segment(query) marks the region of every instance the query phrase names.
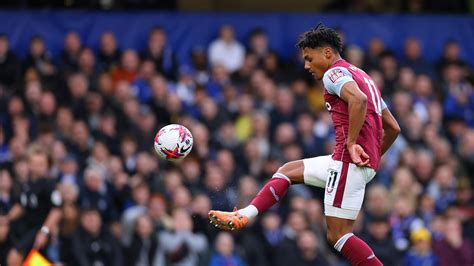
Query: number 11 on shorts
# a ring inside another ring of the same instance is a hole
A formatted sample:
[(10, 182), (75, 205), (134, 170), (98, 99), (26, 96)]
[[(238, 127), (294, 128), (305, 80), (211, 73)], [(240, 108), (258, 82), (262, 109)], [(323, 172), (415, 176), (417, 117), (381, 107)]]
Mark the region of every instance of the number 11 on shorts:
[(336, 182), (336, 180), (338, 176), (338, 172), (334, 170), (330, 170), (329, 173), (328, 179), (326, 185), (326, 192), (329, 194), (331, 194), (334, 190)]

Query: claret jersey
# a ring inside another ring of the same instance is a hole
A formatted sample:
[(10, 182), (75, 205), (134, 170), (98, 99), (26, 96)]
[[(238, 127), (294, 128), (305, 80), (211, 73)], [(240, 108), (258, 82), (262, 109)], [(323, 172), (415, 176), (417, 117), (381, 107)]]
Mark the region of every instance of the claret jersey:
[(355, 81), (359, 88), (367, 97), (367, 111), (364, 123), (361, 129), (358, 137), (356, 143), (361, 145), (370, 158), (370, 167), (377, 171), (379, 166), (381, 155), (381, 147), (383, 135), (382, 118), (382, 110), (386, 108), (386, 105), (382, 99), (381, 94), (371, 77), (362, 70), (352, 65), (343, 59), (339, 59), (325, 73), (323, 77), (323, 82), (325, 89), (324, 96), (327, 108), (331, 115), (336, 134), (336, 143), (332, 159), (344, 162), (353, 163), (350, 157), (346, 144), (348, 135), (349, 121), (348, 105), (340, 96), (343, 85), (351, 81)]

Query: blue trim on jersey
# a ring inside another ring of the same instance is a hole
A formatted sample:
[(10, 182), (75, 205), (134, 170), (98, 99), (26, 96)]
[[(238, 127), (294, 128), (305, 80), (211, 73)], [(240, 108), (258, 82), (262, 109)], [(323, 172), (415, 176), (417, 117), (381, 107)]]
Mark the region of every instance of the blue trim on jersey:
[(346, 68), (342, 67), (334, 67), (325, 72), (324, 76), (323, 77), (323, 83), (325, 88), (330, 94), (339, 96), (340, 98), (342, 88), (347, 82), (354, 81), (352, 77), (352, 75)]

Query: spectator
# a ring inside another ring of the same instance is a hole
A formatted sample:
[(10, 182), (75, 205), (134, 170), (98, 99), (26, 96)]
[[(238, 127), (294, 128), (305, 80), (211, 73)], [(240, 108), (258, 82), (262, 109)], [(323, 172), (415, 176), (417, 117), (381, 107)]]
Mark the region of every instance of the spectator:
[(431, 229), (431, 224), (430, 226), (431, 221), (435, 218), (436, 213), (437, 213), (435, 209), (435, 202), (432, 196), (431, 196), (427, 193), (420, 195), (420, 201), (418, 211), (418, 217), (420, 217), (423, 221), (423, 222), (428, 229)]
[(215, 249), (216, 253), (212, 255), (210, 259), (209, 266), (233, 265), (238, 266), (244, 266), (246, 265), (239, 256), (235, 254), (234, 247), (234, 241), (233, 236), (228, 233), (222, 232), (218, 234), (216, 240)]
[(416, 167), (414, 170), (415, 175), (418, 181), (424, 187), (426, 187), (430, 181), (432, 177), (432, 175), (434, 171), (434, 159), (432, 154), (431, 151), (424, 149), (419, 149), (417, 153), (416, 154)]
[(160, 195), (156, 195), (152, 197), (151, 198), (149, 202), (148, 209), (149, 214), (153, 221), (156, 232), (157, 231), (171, 230), (173, 226), (173, 221), (172, 219), (167, 212), (166, 208), (167, 204), (163, 197), (159, 196)]
[(425, 228), (421, 228), (416, 230), (411, 233), (411, 242), (413, 243), (413, 247), (405, 256), (403, 265), (409, 266), (414, 265), (412, 266), (419, 265), (431, 265), (435, 266), (438, 265), (438, 258), (433, 253), (431, 249), (431, 235), (429, 231)]
[(455, 188), (456, 184), (455, 183), (456, 176), (455, 178), (453, 170), (449, 165), (444, 165), (438, 167), (435, 172), (434, 179), (430, 183), (427, 189), (428, 192), (432, 197), (435, 201), (435, 207), (437, 212), (441, 212), (445, 210), (450, 204), (454, 202), (456, 193)]
[(9, 148), (8, 145), (4, 128), (1, 125), (0, 127), (0, 166), (7, 165), (10, 160)]
[(146, 60), (142, 62), (137, 78), (132, 82), (132, 94), (139, 99), (141, 103), (145, 103), (149, 101), (151, 97), (151, 92), (150, 83), (154, 75), (156, 74), (154, 62), (150, 60)]
[(30, 81), (25, 84), (25, 97), (26, 109), (28, 113), (34, 116), (38, 115), (39, 104), (43, 90), (43, 88), (41, 82), (37, 81)]
[(210, 129), (211, 132), (216, 132), (221, 125), (225, 122), (228, 121), (228, 117), (222, 112), (220, 112), (219, 107), (214, 100), (213, 101), (210, 97), (206, 97), (202, 102), (200, 105), (201, 121), (206, 127)]
[(257, 58), (255, 54), (249, 52), (245, 54), (242, 65), (239, 69), (239, 70), (233, 73), (231, 77), (234, 84), (239, 86), (248, 84), (249, 81), (252, 74), (253, 73), (258, 70), (257, 67)]
[(194, 92), (196, 88), (197, 83), (198, 83), (195, 79), (194, 74), (195, 76), (195, 71), (191, 67), (186, 65), (182, 65), (179, 70), (178, 78), (175, 89), (176, 93), (181, 101), (182, 101), (184, 105), (189, 106), (193, 104), (194, 100)]
[(265, 160), (270, 152), (269, 132), (269, 128), (270, 118), (265, 112), (257, 111), (253, 113), (252, 124), (253, 134), (253, 138), (256, 142), (261, 158), (258, 160)]
[(255, 179), (250, 176), (240, 176), (241, 177), (237, 178), (238, 181), (238, 185), (237, 198), (235, 206), (238, 208), (240, 208), (244, 207), (255, 197), (258, 192), (258, 185)]
[(14, 204), (14, 199), (12, 193), (13, 183), (12, 178), (10, 174), (7, 170), (0, 170), (0, 213), (8, 213), (13, 206)]
[(136, 169), (137, 161), (137, 144), (135, 140), (132, 136), (128, 135), (125, 135), (121, 140), (120, 148), (121, 152), (122, 160), (124, 162), (124, 166), (127, 173), (135, 173)]
[(31, 68), (37, 71), (43, 81), (48, 84), (54, 84), (57, 70), (50, 55), (46, 50), (45, 44), (43, 39), (39, 36), (33, 36), (30, 41), (30, 46), (29, 53), (27, 57), (25, 62), (23, 63), (24, 67), (24, 72), (26, 72)]
[(412, 90), (415, 87), (416, 75), (413, 69), (409, 67), (405, 66), (404, 66), (400, 68), (399, 72), (399, 76), (397, 84), (397, 86), (399, 90), (408, 92)]
[(192, 215), (191, 215), (193, 222), (193, 232), (204, 234), (207, 238), (209, 242), (214, 239), (217, 232), (215, 228), (209, 226), (208, 217), (208, 213), (211, 208), (211, 202), (208, 196), (202, 193), (199, 193), (193, 197), (191, 204), (191, 211)]
[(21, 66), (19, 61), (13, 52), (10, 50), (8, 37), (4, 34), (0, 34), (0, 84), (6, 88), (9, 92), (15, 91), (19, 89), (20, 75)]
[(79, 57), (81, 50), (82, 46), (80, 37), (78, 33), (72, 31), (67, 33), (64, 39), (64, 47), (61, 56), (61, 65), (64, 71), (68, 73), (74, 72), (78, 70), (78, 65)]
[(463, 80), (460, 80), (455, 77), (461, 70), (459, 65), (451, 64), (446, 67), (445, 71), (446, 75), (450, 75), (454, 76), (448, 82), (448, 88), (449, 90), (446, 98), (444, 102), (444, 111), (446, 116), (451, 118), (463, 120), (469, 127), (474, 127), (474, 120), (472, 114), (472, 110), (474, 110), (474, 98), (473, 85)]
[(168, 85), (166, 80), (163, 76), (159, 75), (155, 75), (150, 82), (151, 90), (151, 97), (149, 100), (148, 104), (153, 112), (157, 116), (157, 120), (162, 124), (168, 124), (171, 118), (170, 114), (166, 108), (166, 102), (168, 98)]
[(100, 39), (98, 59), (98, 63), (101, 65), (100, 68), (106, 71), (109, 71), (118, 65), (121, 57), (121, 52), (117, 44), (116, 38), (113, 32), (108, 31), (102, 33)]
[(393, 52), (388, 50), (385, 50), (379, 54), (379, 61), (377, 65), (379, 66), (382, 72), (384, 79), (384, 90), (382, 93), (383, 96), (388, 95), (386, 96), (391, 96), (395, 91), (395, 85), (398, 78), (398, 63)]
[(227, 188), (227, 181), (224, 177), (220, 168), (217, 164), (213, 163), (209, 163), (206, 169), (205, 184), (206, 192), (212, 202), (212, 207), (213, 209), (217, 208), (230, 210), (233, 206), (231, 205), (230, 194), (230, 188)]
[(439, 259), (439, 266), (456, 265), (465, 266), (474, 264), (474, 257), (472, 243), (465, 239), (464, 240), (461, 224), (458, 218), (454, 217), (449, 217), (444, 220), (443, 228), (443, 232), (444, 238), (440, 240), (435, 241), (433, 249), (435, 253)]
[(270, 49), (268, 45), (268, 37), (264, 29), (260, 28), (255, 28), (250, 32), (249, 37), (249, 45), (248, 52), (254, 54), (259, 62), (260, 66), (261, 65), (263, 64), (263, 60), (265, 57), (270, 51)]
[(474, 169), (474, 130), (472, 129), (468, 129), (463, 135), (461, 140), (459, 144), (459, 150), (460, 156), (467, 168), (466, 171), (471, 174)]
[(364, 68), (371, 70), (371, 69), (378, 68), (379, 66), (378, 58), (382, 53), (385, 49), (385, 45), (381, 39), (377, 37), (376, 37), (369, 39), (368, 49), (367, 54), (366, 52), (364, 60), (365, 65)]
[(380, 260), (385, 265), (399, 265), (400, 257), (401, 254), (399, 253), (394, 244), (391, 237), (391, 231), (389, 222), (387, 216), (378, 216), (372, 217), (367, 226), (367, 232), (363, 238), (367, 244), (374, 248), (373, 249), (374, 253)]
[(57, 105), (56, 99), (53, 93), (49, 91), (44, 91), (41, 95), (39, 100), (37, 113), (36, 115), (40, 124), (45, 125), (45, 127), (51, 125), (54, 123), (54, 116), (56, 111)]
[(463, 67), (463, 68), (467, 68), (467, 63), (461, 57), (461, 49), (458, 42), (455, 40), (449, 40), (444, 44), (443, 53), (438, 61), (437, 66), (438, 74), (441, 75), (446, 67), (447, 66), (453, 63), (457, 64)]
[(173, 202), (172, 207), (174, 209), (182, 208), (187, 210), (188, 211), (192, 210), (190, 209), (192, 198), (191, 194), (187, 188), (183, 186), (179, 186), (181, 187), (176, 188), (171, 196), (171, 201)]
[(234, 29), (229, 25), (222, 25), (219, 31), (219, 38), (215, 40), (210, 44), (209, 49), (209, 59), (212, 66), (218, 64), (222, 64), (228, 72), (232, 73), (240, 69), (243, 63), (245, 51), (243, 45), (238, 42), (235, 38), (234, 33)]
[(423, 226), (422, 220), (415, 216), (415, 210), (416, 204), (415, 200), (409, 198), (404, 196), (398, 198), (394, 203), (393, 212), (390, 218), (390, 222), (392, 227), (393, 232), (392, 236), (397, 250), (402, 251), (406, 251), (409, 247), (409, 239), (411, 232)]
[(159, 242), (160, 244), (153, 265), (164, 265), (165, 263), (170, 263), (170, 265), (190, 266), (197, 265), (200, 256), (207, 248), (207, 241), (204, 235), (197, 233), (192, 233), (193, 227), (191, 218), (185, 209), (175, 209), (172, 214), (173, 220), (173, 231), (171, 232), (166, 231), (159, 233)]
[(240, 142), (243, 142), (249, 138), (252, 133), (252, 114), (254, 109), (252, 97), (247, 94), (242, 94), (238, 99), (238, 114), (235, 120), (235, 128), (237, 140)]
[(416, 181), (410, 169), (402, 167), (403, 168), (398, 168), (394, 171), (392, 183), (390, 193), (393, 199), (396, 199), (402, 197), (406, 197), (411, 201), (415, 201), (418, 197), (421, 192), (421, 187)]
[(404, 52), (405, 58), (403, 65), (411, 68), (418, 74), (426, 74), (432, 76), (433, 74), (432, 70), (431, 65), (422, 58), (422, 48), (421, 44), (419, 40), (415, 38), (409, 38), (405, 40)]
[(101, 215), (102, 221), (105, 225), (118, 219), (118, 215), (116, 207), (113, 201), (112, 193), (109, 186), (107, 186), (104, 174), (106, 173), (101, 169), (96, 167), (85, 169), (84, 176), (84, 187), (81, 189), (81, 193), (79, 201), (79, 205), (83, 208), (93, 208), (97, 210)]
[(67, 139), (71, 138), (72, 134), (72, 128), (74, 121), (74, 117), (72, 111), (69, 107), (63, 106), (59, 106), (56, 112), (55, 123), (56, 132), (54, 133), (61, 139)]
[(79, 194), (79, 187), (72, 183), (64, 183), (59, 185), (58, 190), (60, 191), (63, 201), (62, 210), (63, 214), (62, 221), (59, 232), (60, 250), (60, 255), (61, 261), (65, 263), (70, 264), (74, 263), (73, 251), (72, 246), (72, 242), (73, 236), (79, 226), (80, 214), (80, 210), (78, 206), (77, 206)]
[(297, 125), (298, 134), (298, 138), (300, 145), (303, 149), (303, 156), (306, 158), (314, 157), (323, 155), (325, 153), (323, 144), (324, 140), (316, 136), (313, 131), (314, 117), (309, 113), (303, 113), (298, 116)]
[(298, 254), (298, 236), (306, 230), (308, 229), (308, 222), (306, 217), (304, 213), (296, 211), (292, 211), (294, 212), (289, 213), (286, 224), (283, 227), (283, 233), (284, 237), (279, 244), (275, 252), (275, 264), (281, 263), (281, 265), (289, 265), (283, 262), (287, 261), (288, 254)]
[(131, 49), (126, 49), (123, 53), (121, 57), (120, 64), (118, 67), (113, 69), (111, 73), (113, 84), (117, 85), (118, 81), (124, 80), (130, 83), (134, 81), (138, 74), (140, 60), (135, 50)]
[(79, 53), (77, 61), (78, 68), (77, 66), (78, 71), (85, 75), (88, 79), (89, 83), (94, 90), (96, 87), (98, 77), (99, 73), (103, 70), (97, 65), (96, 58), (92, 49), (88, 48), (83, 48)]
[(269, 77), (273, 80), (278, 83), (287, 83), (291, 82), (292, 78), (292, 73), (287, 71), (286, 72), (285, 66), (286, 67), (281, 61), (276, 52), (270, 51), (265, 57), (263, 60), (263, 69)]
[(92, 149), (91, 154), (87, 159), (87, 167), (90, 168), (96, 168), (101, 172), (102, 176), (106, 177), (107, 173), (107, 162), (109, 158), (109, 152), (106, 146), (103, 142), (99, 141), (96, 141)]
[(171, 48), (167, 44), (167, 36), (164, 28), (158, 26), (151, 29), (148, 36), (148, 44), (147, 48), (143, 54), (142, 53), (142, 58), (151, 60), (155, 63), (156, 71), (162, 75), (166, 76), (167, 79), (175, 80), (177, 72), (178, 67), (178, 63), (176, 59), (175, 55)]
[(230, 74), (222, 64), (216, 64), (212, 67), (211, 76), (209, 82), (208, 82), (206, 87), (207, 91), (207, 94), (216, 101), (221, 101), (223, 95), (222, 94), (225, 87), (231, 84), (230, 75)]
[(77, 158), (79, 166), (82, 168), (86, 165), (86, 160), (91, 149), (93, 145), (93, 141), (92, 137), (89, 132), (87, 125), (82, 121), (75, 121), (72, 126), (72, 132), (71, 136), (68, 140), (68, 148)]
[(364, 62), (364, 53), (362, 49), (357, 46), (349, 46), (346, 52), (347, 56), (347, 61), (359, 68), (363, 68)]
[[(138, 125), (138, 129), (135, 135), (135, 139), (154, 139), (156, 132), (160, 129), (157, 125), (157, 120), (155, 114), (151, 110), (151, 109), (147, 107), (142, 107), (139, 114)], [(149, 149), (149, 145), (144, 144), (143, 142), (138, 142), (138, 150), (144, 151)]]
[(130, 246), (125, 247), (124, 256), (124, 265), (134, 265), (139, 266), (152, 265), (155, 258), (157, 247), (158, 249), (158, 243), (157, 239), (154, 234), (155, 233), (152, 220), (149, 216), (143, 215), (136, 219), (135, 226), (135, 232)]
[(208, 82), (209, 78), (208, 67), (208, 61), (207, 54), (205, 48), (200, 46), (197, 46), (192, 49), (191, 54), (191, 64), (192, 69), (196, 71), (194, 77), (197, 83), (198, 84), (203, 85)]
[(121, 251), (117, 241), (115, 239), (106, 229), (102, 222), (101, 216), (98, 210), (93, 208), (83, 208), (80, 219), (81, 226), (76, 232), (73, 238), (72, 248), (74, 256), (74, 265), (115, 265), (119, 266), (123, 264), (123, 260)]
[[(116, 115), (109, 111), (105, 111), (98, 113), (97, 111), (92, 123), (96, 124), (96, 128), (93, 133), (96, 139), (102, 141), (106, 146), (112, 154), (118, 154), (120, 147), (116, 145), (119, 141), (119, 134), (120, 126), (126, 126), (118, 123), (118, 119)], [(100, 103), (94, 103), (97, 101), (102, 102), (101, 98), (95, 96), (91, 96), (94, 106), (95, 105)]]
[(301, 232), (298, 236), (297, 241), (297, 246), (298, 248), (297, 253), (289, 253), (284, 257), (280, 260), (277, 261), (276, 265), (293, 265), (297, 266), (314, 265), (329, 265), (328, 261), (324, 254), (320, 252), (317, 239), (314, 233), (308, 230), (306, 230)]
[[(76, 73), (69, 76), (68, 81), (68, 86), (69, 90), (67, 94), (68, 94), (68, 103), (72, 110), (75, 117), (80, 118), (85, 120), (86, 118), (85, 105), (86, 107), (86, 97), (89, 90), (90, 89), (88, 80), (87, 80), (86, 76), (80, 73)], [(65, 97), (65, 95), (60, 95), (61, 97)], [(59, 93), (62, 94), (64, 93)]]

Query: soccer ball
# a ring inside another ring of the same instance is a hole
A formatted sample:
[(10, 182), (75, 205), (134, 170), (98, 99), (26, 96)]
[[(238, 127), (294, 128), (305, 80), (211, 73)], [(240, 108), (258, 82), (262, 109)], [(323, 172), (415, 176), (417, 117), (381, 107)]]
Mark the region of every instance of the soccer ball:
[(185, 158), (190, 152), (192, 148), (193, 144), (193, 137), (190, 131), (185, 127), (181, 125), (177, 124), (170, 124), (160, 129), (156, 135), (154, 141), (154, 147), (157, 154), (163, 159), (170, 161), (179, 161)]

